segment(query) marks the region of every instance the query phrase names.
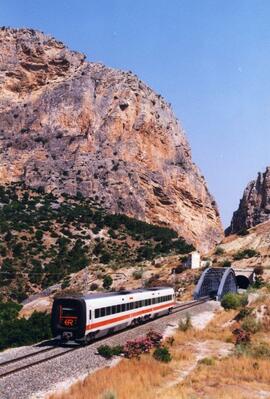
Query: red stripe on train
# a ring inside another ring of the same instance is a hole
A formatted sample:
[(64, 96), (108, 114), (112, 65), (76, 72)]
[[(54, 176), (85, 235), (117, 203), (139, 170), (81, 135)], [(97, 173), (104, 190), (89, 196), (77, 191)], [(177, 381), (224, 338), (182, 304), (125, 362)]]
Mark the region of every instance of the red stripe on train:
[(89, 330), (94, 328), (103, 326), (127, 319), (147, 313), (151, 313), (151, 312), (175, 305), (175, 302), (171, 302), (163, 305), (161, 305), (147, 309), (142, 310), (134, 313), (131, 313), (116, 317), (111, 319), (98, 322), (89, 324), (86, 326), (86, 330)]

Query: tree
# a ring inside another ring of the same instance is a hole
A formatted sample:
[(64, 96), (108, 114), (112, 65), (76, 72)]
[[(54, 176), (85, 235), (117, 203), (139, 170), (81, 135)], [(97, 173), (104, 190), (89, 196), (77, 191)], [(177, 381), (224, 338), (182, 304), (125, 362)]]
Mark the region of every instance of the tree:
[(106, 275), (105, 277), (104, 275), (103, 282), (103, 288), (107, 290), (110, 288), (113, 282), (113, 280), (111, 276), (110, 275)]

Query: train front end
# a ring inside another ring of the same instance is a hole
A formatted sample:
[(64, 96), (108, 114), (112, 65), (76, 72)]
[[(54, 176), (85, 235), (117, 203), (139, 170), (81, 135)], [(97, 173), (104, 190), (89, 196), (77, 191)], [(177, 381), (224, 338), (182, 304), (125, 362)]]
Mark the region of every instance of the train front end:
[(60, 336), (61, 340), (65, 341), (74, 340), (74, 341), (82, 339), (85, 335), (86, 323), (86, 305), (84, 299), (80, 298), (64, 297), (62, 298), (56, 298), (53, 303), (52, 311), (51, 316), (51, 325), (52, 333), (54, 337)]

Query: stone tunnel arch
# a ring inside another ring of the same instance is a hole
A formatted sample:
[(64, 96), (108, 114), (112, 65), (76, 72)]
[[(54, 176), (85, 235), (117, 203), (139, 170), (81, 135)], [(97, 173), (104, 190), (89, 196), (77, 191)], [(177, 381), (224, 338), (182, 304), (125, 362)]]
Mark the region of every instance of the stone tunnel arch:
[(249, 278), (243, 275), (237, 275), (236, 278), (237, 284), (239, 288), (243, 289), (247, 289), (249, 287), (250, 283), (250, 282)]

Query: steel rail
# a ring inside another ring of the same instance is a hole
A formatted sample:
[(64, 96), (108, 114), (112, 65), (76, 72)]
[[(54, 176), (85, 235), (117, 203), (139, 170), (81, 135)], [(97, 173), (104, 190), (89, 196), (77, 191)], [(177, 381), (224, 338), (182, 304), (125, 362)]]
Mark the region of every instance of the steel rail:
[[(18, 372), (24, 370), (25, 370), (31, 367), (48, 361), (49, 360), (59, 357), (60, 357), (70, 352), (72, 352), (80, 348), (78, 347), (76, 347), (53, 355), (36, 361), (19, 367), (15, 369), (10, 370), (1, 374), (0, 373), (0, 378), (2, 378)], [(55, 347), (54, 349), (56, 349)]]
[(42, 353), (44, 353), (52, 350), (56, 348), (57, 347), (50, 347), (48, 348), (42, 349), (42, 350), (31, 353), (18, 357), (0, 363), (0, 367), (3, 367), (13, 363), (15, 363), (22, 360), (26, 359), (30, 357), (36, 356)]

